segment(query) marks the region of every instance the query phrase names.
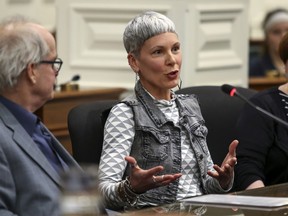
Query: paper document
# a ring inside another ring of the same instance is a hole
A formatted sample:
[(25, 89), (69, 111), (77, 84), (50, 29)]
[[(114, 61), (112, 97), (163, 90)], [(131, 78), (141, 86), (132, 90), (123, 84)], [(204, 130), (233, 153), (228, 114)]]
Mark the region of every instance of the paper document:
[(240, 207), (244, 209), (260, 209), (273, 210), (280, 209), (286, 207), (288, 207), (288, 197), (273, 197), (251, 196), (237, 195), (223, 194), (210, 194), (208, 195), (204, 195), (185, 199), (181, 202), (188, 204), (197, 204), (214, 206), (239, 207)]

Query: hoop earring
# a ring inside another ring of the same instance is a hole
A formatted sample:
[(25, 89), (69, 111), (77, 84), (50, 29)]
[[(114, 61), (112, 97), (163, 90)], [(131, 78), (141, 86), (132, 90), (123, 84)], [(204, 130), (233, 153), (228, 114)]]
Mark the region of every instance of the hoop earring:
[(182, 80), (180, 76), (179, 81), (180, 81), (177, 86), (178, 86), (179, 91), (180, 90), (182, 86)]

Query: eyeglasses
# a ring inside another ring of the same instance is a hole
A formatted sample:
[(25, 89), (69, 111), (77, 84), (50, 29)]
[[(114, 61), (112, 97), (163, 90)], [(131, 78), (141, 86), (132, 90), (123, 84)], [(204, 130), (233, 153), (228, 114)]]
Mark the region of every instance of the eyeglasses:
[(48, 61), (44, 60), (39, 62), (39, 64), (51, 64), (54, 71), (55, 70), (57, 74), (60, 70), (63, 63), (63, 62), (61, 58), (57, 58), (53, 61)]

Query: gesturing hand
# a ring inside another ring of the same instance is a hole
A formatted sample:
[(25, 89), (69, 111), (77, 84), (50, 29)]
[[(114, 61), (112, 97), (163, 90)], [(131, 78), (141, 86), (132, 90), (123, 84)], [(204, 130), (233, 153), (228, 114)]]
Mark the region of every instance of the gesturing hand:
[(137, 162), (134, 157), (128, 156), (124, 159), (130, 164), (131, 170), (129, 178), (131, 186), (134, 192), (139, 193), (143, 193), (151, 189), (167, 185), (172, 182), (181, 177), (182, 175), (181, 173), (173, 174), (167, 174), (159, 176), (155, 176), (164, 169), (163, 166), (157, 166), (150, 169), (146, 170), (141, 169), (137, 164)]
[(233, 140), (229, 146), (229, 151), (226, 156), (221, 165), (221, 167), (215, 164), (213, 167), (215, 170), (215, 172), (209, 170), (207, 174), (214, 178), (216, 178), (223, 189), (228, 189), (233, 178), (234, 172), (234, 166), (235, 166), (237, 162), (236, 153), (236, 149), (239, 142), (237, 141), (239, 140)]

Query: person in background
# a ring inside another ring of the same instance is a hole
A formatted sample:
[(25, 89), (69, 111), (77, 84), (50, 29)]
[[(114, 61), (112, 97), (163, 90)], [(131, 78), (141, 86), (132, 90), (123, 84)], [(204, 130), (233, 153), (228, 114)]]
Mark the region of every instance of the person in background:
[[(237, 137), (241, 143), (237, 149), (237, 156), (238, 162), (235, 168), (235, 189), (238, 190), (251, 189), (281, 183), (288, 182), (288, 128), (284, 125), (277, 122), (247, 104), (244, 108), (242, 113), (239, 118), (237, 125)], [(251, 102), (276, 116), (285, 121), (288, 121), (288, 82), (280, 86), (275, 87), (259, 92), (251, 98)], [(286, 74), (288, 71), (288, 33), (282, 39), (279, 48), (279, 55), (285, 66)]]
[(276, 77), (280, 76), (284, 76), (285, 72), (284, 71), (284, 66), (279, 56), (278, 49), (280, 41), (282, 37), (288, 30), (288, 11), (284, 9), (274, 9), (266, 14), (262, 26), (263, 31), (265, 35), (263, 50), (263, 53), (256, 57), (251, 57), (249, 65), (249, 77), (262, 76), (276, 76)]
[(55, 41), (51, 33), (41, 26), (21, 16), (14, 16), (8, 18), (0, 23), (0, 142), (0, 216), (7, 216), (17, 215), (26, 216), (59, 216), (59, 196), (61, 189), (60, 174), (72, 167), (80, 168), (76, 162), (51, 133), (34, 113), (38, 109), (46, 102), (52, 99), (54, 94), (53, 87), (54, 83), (63, 63), (61, 59), (57, 57), (57, 53), (55, 45)]
[(148, 11), (137, 16), (129, 22), (124, 32), (123, 39), (129, 65), (136, 75), (136, 82), (134, 93), (112, 108), (105, 125), (103, 148), (99, 168), (100, 189), (104, 197), (107, 208), (117, 210), (150, 206), (155, 206), (167, 203), (171, 203), (188, 197), (211, 193), (223, 193), (229, 191), (233, 184), (234, 170), (236, 159), (235, 150), (239, 141), (235, 140), (231, 143), (226, 157), (220, 166), (213, 164), (206, 142), (207, 130), (195, 95), (177, 95), (171, 90), (179, 84), (182, 59), (180, 42), (173, 21), (158, 12)]

